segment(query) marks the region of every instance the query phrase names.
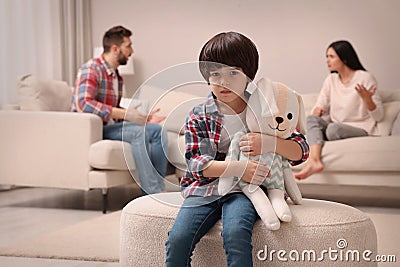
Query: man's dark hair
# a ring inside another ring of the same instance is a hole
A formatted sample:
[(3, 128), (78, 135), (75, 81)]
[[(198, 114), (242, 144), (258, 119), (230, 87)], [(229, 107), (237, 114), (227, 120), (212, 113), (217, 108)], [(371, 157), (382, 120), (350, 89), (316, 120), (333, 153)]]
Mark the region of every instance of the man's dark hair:
[(103, 39), (103, 49), (105, 53), (109, 52), (113, 44), (114, 45), (120, 46), (123, 42), (124, 41), (124, 37), (130, 37), (132, 34), (132, 32), (122, 26), (115, 26), (110, 29), (104, 34)]
[(342, 62), (350, 68), (354, 70), (366, 70), (362, 65), (353, 46), (349, 42), (344, 40), (340, 40), (332, 43), (328, 46), (328, 49), (333, 48)]
[(213, 36), (203, 47), (199, 56), (199, 65), (202, 75), (206, 81), (209, 81), (210, 71), (223, 67), (224, 65), (234, 67), (240, 67), (248, 78), (252, 80), (254, 79), (258, 69), (259, 55), (255, 45), (248, 37), (236, 32), (224, 32)]

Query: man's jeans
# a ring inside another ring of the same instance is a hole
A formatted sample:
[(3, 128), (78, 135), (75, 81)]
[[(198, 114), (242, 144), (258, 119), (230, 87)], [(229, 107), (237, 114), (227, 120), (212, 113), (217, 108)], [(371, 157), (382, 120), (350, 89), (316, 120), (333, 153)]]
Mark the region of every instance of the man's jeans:
[(168, 152), (167, 136), (159, 124), (147, 124), (144, 126), (129, 122), (111, 124), (103, 127), (103, 139), (120, 140), (130, 143), (137, 171), (138, 171), (140, 185), (143, 194), (149, 194), (158, 193), (165, 189), (165, 185), (164, 178), (166, 174), (167, 162), (167, 150)]

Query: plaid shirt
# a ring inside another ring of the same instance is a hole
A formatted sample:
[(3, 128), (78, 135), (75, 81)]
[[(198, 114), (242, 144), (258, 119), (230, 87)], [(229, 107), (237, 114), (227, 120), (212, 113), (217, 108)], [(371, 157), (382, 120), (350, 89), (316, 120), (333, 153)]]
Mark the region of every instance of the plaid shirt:
[[(78, 72), (74, 90), (73, 98), (72, 111), (91, 113), (95, 114), (101, 117), (104, 125), (108, 123), (111, 113), (113, 107), (118, 107), (122, 94), (123, 80), (116, 70), (107, 63), (102, 56), (90, 60), (81, 67)], [(118, 96), (115, 95), (113, 84), (114, 74), (116, 73), (118, 81)]]
[[(218, 110), (216, 103), (212, 94), (210, 94), (206, 102), (195, 107), (190, 113), (186, 120), (185, 131), (185, 135), (186, 151), (185, 155), (187, 166), (187, 170), (181, 180), (180, 185), (183, 197), (187, 197), (191, 195), (209, 196), (217, 193), (218, 178), (209, 178), (203, 176), (202, 171), (205, 165), (212, 160), (225, 160), (225, 155), (218, 152), (218, 148), (221, 136), (223, 116)], [(298, 161), (289, 161), (291, 165), (297, 165), (307, 160), (309, 153), (309, 147), (303, 134), (294, 134), (287, 139), (295, 141), (301, 146), (302, 152), (302, 159)]]

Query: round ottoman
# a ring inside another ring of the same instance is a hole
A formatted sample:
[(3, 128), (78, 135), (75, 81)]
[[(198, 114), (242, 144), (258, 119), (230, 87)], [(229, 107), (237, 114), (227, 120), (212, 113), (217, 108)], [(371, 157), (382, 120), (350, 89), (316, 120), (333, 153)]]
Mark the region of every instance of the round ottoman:
[[(268, 231), (260, 220), (256, 222), (253, 232), (253, 260), (254, 266), (377, 266), (373, 259), (377, 252), (377, 240), (375, 228), (370, 218), (360, 211), (347, 205), (321, 200), (304, 199), (302, 205), (290, 205), (293, 216), (291, 223), (282, 223), (279, 231)], [(183, 200), (179, 192), (150, 195), (138, 198), (127, 204), (122, 211), (120, 225), (120, 265), (125, 266), (165, 266), (165, 244), (168, 234)], [(196, 246), (192, 260), (192, 266), (226, 266), (226, 261), (221, 234), (222, 225), (220, 220), (201, 240)]]

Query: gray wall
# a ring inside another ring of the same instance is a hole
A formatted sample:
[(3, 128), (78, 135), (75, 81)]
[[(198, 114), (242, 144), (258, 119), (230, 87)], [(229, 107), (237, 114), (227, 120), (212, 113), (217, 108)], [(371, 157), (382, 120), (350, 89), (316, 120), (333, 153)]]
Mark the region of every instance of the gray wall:
[(353, 44), (364, 66), (375, 75), (382, 90), (399, 89), (398, 72), (400, 68), (400, 35), (397, 29), (400, 24), (398, 13), (400, 9), (400, 0), (297, 0), (264, 1), (258, 0), (232, 0), (228, 1), (206, 0), (199, 1), (181, 0), (118, 0), (114, 1), (102, 0), (94, 0), (92, 7), (93, 45), (100, 46), (103, 32), (112, 26), (121, 24), (133, 30), (135, 75), (125, 78), (129, 96), (143, 82), (151, 76), (165, 68), (181, 63), (196, 60), (203, 44), (216, 33), (232, 30), (241, 32), (251, 38), (258, 47), (260, 55), (260, 68), (257, 77), (268, 76), (272, 79), (283, 82), (301, 93), (315, 92), (319, 91), (323, 80), (328, 73), (325, 61), (325, 51), (330, 42), (345, 38)]

